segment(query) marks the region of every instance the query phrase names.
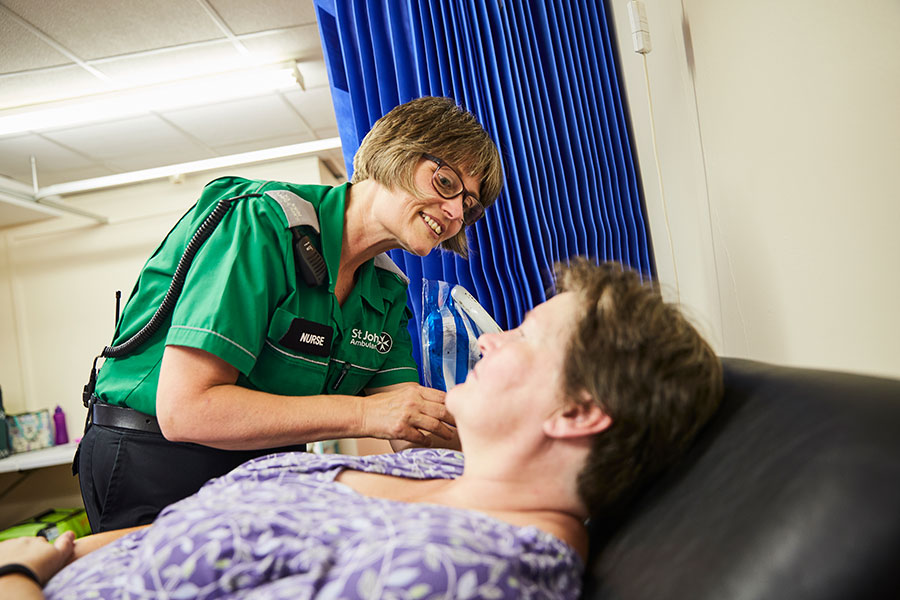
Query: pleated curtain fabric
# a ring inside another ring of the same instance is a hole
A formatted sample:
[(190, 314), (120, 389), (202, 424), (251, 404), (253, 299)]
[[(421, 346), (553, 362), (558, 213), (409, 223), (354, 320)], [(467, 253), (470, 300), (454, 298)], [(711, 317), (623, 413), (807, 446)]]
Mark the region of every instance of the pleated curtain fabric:
[(604, 0), (314, 0), (348, 174), (352, 172), (352, 157), (371, 125), (394, 106), (421, 96), (448, 96), (476, 115), (500, 149), (506, 175), (502, 195), (481, 221), (468, 230), (470, 253), (468, 261), (437, 249), (424, 259), (396, 249), (391, 256), (410, 278), (410, 304), (416, 317), (409, 323), (418, 364), (423, 278), (458, 283), (470, 291), (503, 328), (516, 327), (530, 308), (543, 301), (552, 290), (553, 264), (579, 254), (595, 261), (616, 260), (653, 277), (655, 269), (610, 16)]

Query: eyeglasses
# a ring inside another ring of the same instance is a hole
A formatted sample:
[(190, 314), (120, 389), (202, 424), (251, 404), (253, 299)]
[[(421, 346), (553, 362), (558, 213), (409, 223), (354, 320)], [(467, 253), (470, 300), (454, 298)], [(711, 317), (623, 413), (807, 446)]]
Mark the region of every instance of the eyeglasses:
[(471, 226), (484, 215), (484, 207), (477, 197), (466, 189), (462, 182), (462, 177), (454, 168), (440, 158), (427, 154), (423, 154), (424, 158), (438, 165), (431, 178), (431, 182), (436, 192), (445, 199), (452, 199), (462, 194), (463, 222), (465, 226)]

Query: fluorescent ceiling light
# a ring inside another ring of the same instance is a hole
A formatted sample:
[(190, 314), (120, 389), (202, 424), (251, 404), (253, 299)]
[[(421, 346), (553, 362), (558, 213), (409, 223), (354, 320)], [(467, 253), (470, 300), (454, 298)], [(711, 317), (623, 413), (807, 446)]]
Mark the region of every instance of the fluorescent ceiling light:
[(77, 126), (100, 121), (107, 121), (254, 96), (279, 90), (295, 89), (299, 85), (295, 75), (296, 66), (292, 63), (288, 65), (274, 65), (179, 81), (114, 92), (75, 100), (48, 103), (31, 107), (0, 112), (0, 136), (33, 131), (43, 131)]
[(52, 185), (40, 189), (35, 196), (37, 200), (138, 182), (238, 165), (289, 157), (313, 154), (326, 150), (341, 148), (340, 137), (335, 137), (296, 144), (190, 162), (71, 182)]

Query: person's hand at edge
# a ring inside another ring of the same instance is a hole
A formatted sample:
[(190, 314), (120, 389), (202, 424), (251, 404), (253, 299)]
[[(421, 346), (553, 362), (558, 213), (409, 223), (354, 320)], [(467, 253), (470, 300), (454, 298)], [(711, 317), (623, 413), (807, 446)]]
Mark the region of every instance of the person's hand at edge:
[(40, 586), (25, 575), (7, 575), (0, 578), (0, 597), (39, 598), (43, 597), (40, 588), (67, 563), (73, 552), (75, 535), (71, 530), (60, 535), (52, 544), (42, 537), (24, 537), (11, 539), (0, 542), (0, 566), (16, 563), (27, 567), (39, 578)]

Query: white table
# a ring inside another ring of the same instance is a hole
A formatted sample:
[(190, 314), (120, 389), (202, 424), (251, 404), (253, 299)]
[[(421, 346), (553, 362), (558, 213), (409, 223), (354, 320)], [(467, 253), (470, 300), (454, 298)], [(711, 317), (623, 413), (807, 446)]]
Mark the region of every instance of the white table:
[(13, 454), (0, 460), (0, 473), (19, 472), (45, 467), (72, 463), (77, 445), (77, 443), (72, 442), (67, 444), (36, 450)]

